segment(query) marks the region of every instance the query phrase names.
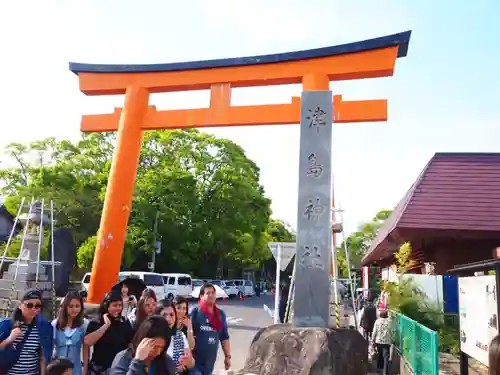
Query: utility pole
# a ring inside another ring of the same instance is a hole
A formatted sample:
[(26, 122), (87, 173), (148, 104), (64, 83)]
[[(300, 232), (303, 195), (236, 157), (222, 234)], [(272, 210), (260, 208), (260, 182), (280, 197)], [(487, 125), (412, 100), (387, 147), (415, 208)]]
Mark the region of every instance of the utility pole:
[[(151, 266), (150, 268), (151, 272), (154, 272), (155, 268), (156, 257), (157, 251), (159, 251), (161, 245), (161, 241), (156, 240), (155, 243), (155, 248), (153, 252)], [(157, 210), (156, 213), (154, 225), (153, 231), (154, 229), (155, 239), (159, 238), (158, 237), (158, 230), (159, 210)]]

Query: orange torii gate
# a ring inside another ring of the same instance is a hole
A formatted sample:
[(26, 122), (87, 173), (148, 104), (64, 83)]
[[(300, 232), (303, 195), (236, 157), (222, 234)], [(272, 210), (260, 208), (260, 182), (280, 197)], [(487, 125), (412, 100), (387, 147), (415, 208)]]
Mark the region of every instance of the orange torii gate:
[[(326, 95), (331, 105), (322, 109), (315, 103), (317, 110), (330, 118), (314, 124), (330, 127), (332, 120), (336, 123), (387, 121), (387, 100), (343, 101), (341, 95), (332, 96), (329, 86), (330, 81), (348, 80), (392, 76), (397, 57), (406, 57), (411, 31), (378, 38), (341, 45), (309, 50), (270, 55), (180, 63), (144, 65), (107, 65), (70, 63), (70, 70), (78, 75), (80, 88), (83, 93), (90, 96), (125, 94), (124, 109), (117, 108), (112, 114), (83, 115), (81, 125), (81, 132), (118, 132), (116, 146), (107, 188), (91, 277), (89, 297), (89, 302), (98, 303), (117, 280), (131, 206), (137, 168), (144, 130), (218, 127), (233, 126), (298, 124), (313, 120), (308, 117), (303, 117), (306, 98), (305, 93)], [(303, 98), (293, 97), (290, 104), (231, 106), (231, 88), (279, 85), (283, 84), (302, 84), (304, 91)], [(157, 111), (154, 106), (149, 106), (149, 98), (152, 93), (187, 91), (190, 90), (211, 90), (210, 107), (197, 109)], [(311, 101), (320, 100), (318, 96), (307, 100)], [(333, 199), (330, 182), (329, 197)], [(331, 162), (325, 161), (325, 165), (329, 167)], [(331, 230), (328, 223), (328, 234)]]

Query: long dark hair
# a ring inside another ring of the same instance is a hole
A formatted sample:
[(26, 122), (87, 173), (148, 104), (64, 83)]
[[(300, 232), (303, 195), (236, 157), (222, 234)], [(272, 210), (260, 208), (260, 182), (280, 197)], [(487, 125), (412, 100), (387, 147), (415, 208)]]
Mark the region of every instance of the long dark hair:
[(83, 314), (84, 306), (83, 299), (78, 292), (68, 292), (64, 298), (58, 312), (56, 324), (56, 329), (59, 330), (66, 328), (68, 324), (69, 319), (67, 310), (72, 300), (77, 300), (81, 305), (81, 310), (79, 314), (75, 317), (70, 328), (77, 328), (83, 326)]
[[(174, 312), (174, 324), (172, 328), (170, 328), (172, 337), (173, 336), (175, 336), (177, 329), (177, 313), (176, 311), (174, 302), (170, 299), (166, 299), (162, 300), (156, 310), (156, 315), (161, 315), (161, 313), (164, 309), (168, 308), (172, 308)], [(162, 317), (162, 318), (166, 319), (163, 317)]]
[(144, 310), (144, 305), (147, 301), (150, 298), (154, 299), (155, 302), (157, 302), (157, 297), (154, 291), (154, 290), (148, 288), (143, 291), (143, 292), (139, 300), (137, 305), (135, 314), (136, 316), (136, 321), (135, 326), (138, 327), (148, 316)]
[(153, 369), (153, 373), (158, 374), (169, 374), (169, 372), (166, 363), (166, 352), (170, 344), (172, 335), (171, 330), (167, 322), (162, 316), (153, 315), (144, 319), (144, 320), (138, 327), (131, 343), (130, 349), (132, 352), (132, 356), (134, 357), (137, 349), (142, 340), (146, 338), (163, 338), (166, 344), (164, 350), (150, 363)]
[[(112, 290), (112, 291), (106, 294), (103, 299), (99, 307), (99, 316), (101, 324), (103, 321), (103, 316), (108, 313), (109, 305), (114, 302), (118, 302), (123, 303), (123, 299), (122, 298), (121, 293), (118, 292), (114, 290)], [(120, 320), (121, 318), (121, 312), (120, 314)]]
[(499, 375), (500, 373), (500, 335), (497, 335), (491, 342), (489, 346), (489, 375)]
[[(180, 296), (176, 297), (172, 300), (172, 301), (175, 307), (178, 305), (180, 305), (184, 304), (186, 308), (186, 316), (188, 316), (189, 312), (189, 303), (187, 299), (182, 297), (178, 297)], [(178, 309), (174, 308), (176, 316), (176, 327), (178, 327), (179, 323), (180, 323), (177, 316), (177, 310)]]
[(173, 299), (173, 304), (176, 305), (185, 304), (186, 308), (186, 316), (189, 312), (189, 301), (185, 298), (178, 296)]

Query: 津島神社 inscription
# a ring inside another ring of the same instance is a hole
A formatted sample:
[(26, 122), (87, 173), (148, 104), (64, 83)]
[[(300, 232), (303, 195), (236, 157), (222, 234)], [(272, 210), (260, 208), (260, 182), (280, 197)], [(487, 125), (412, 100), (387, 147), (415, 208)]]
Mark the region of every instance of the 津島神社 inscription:
[(330, 207), (332, 200), (331, 158), (332, 126), (332, 91), (304, 91), (302, 96), (299, 168), (299, 183), (298, 200), (296, 272), (294, 307), (294, 325), (305, 327), (327, 327), (329, 318), (330, 271), (331, 253), (331, 222)]

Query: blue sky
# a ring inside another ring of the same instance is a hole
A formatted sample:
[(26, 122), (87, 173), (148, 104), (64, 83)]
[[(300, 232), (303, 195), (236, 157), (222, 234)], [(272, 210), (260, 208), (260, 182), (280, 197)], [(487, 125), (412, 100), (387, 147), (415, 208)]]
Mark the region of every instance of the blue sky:
[[(123, 103), (123, 97), (86, 97), (78, 91), (77, 77), (68, 71), (68, 61), (96, 63), (158, 63), (263, 54), (314, 48), (376, 37), (413, 29), (408, 56), (398, 60), (394, 77), (331, 84), (332, 91), (348, 100), (389, 98), (389, 122), (383, 123), (338, 125), (334, 127), (334, 179), (336, 200), (345, 211), (347, 230), (354, 230), (359, 222), (370, 219), (380, 208), (392, 208), (404, 194), (434, 152), (498, 151), (500, 143), (500, 77), (499, 70), (500, 2), (494, 0), (474, 1), (295, 0), (209, 1), (131, 1), (6, 0), (0, 3), (1, 56), (0, 61), (0, 147), (12, 141), (30, 141), (50, 136), (72, 139), (79, 138), (79, 118), (84, 113), (108, 112)], [(216, 135), (229, 138), (241, 145), (260, 167), (262, 182), (273, 201), (274, 216), (296, 225), (298, 174), (298, 125), (208, 130)], [(289, 102), (291, 95), (300, 95), (300, 85), (233, 90), (233, 105)], [(207, 106), (208, 92), (153, 95), (151, 102), (161, 108), (191, 108)]]

